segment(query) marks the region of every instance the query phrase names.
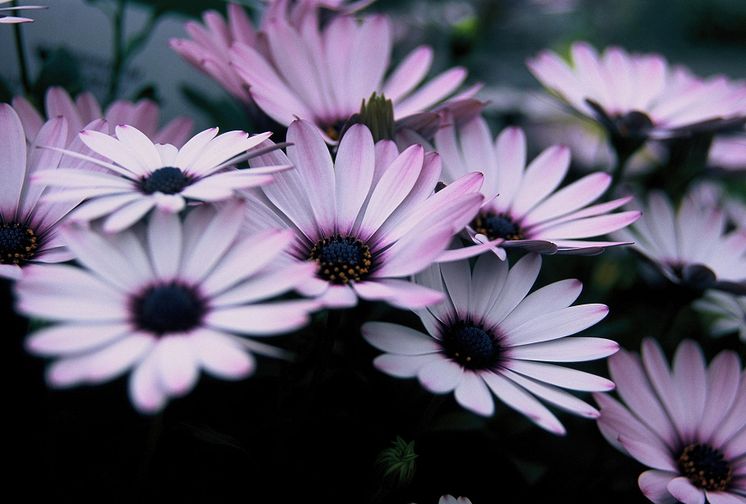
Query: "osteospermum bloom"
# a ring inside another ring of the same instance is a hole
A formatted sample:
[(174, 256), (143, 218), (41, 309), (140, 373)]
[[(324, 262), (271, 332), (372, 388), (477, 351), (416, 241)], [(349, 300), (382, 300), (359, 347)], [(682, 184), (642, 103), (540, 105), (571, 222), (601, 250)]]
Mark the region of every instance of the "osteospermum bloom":
[(28, 146), (21, 121), (13, 108), (6, 104), (0, 104), (0, 148), (3, 158), (0, 162), (0, 277), (18, 278), (23, 267), (35, 262), (61, 262), (71, 259), (71, 254), (65, 248), (58, 235), (58, 226), (78, 202), (52, 203), (43, 200), (42, 195), (50, 193), (45, 185), (32, 185), (29, 179), (41, 169), (55, 171), (60, 162), (61, 153), (37, 148), (42, 145), (62, 148), (66, 146), (68, 124), (64, 118), (55, 118), (43, 124)]
[(308, 265), (275, 266), (275, 260), (293, 239), (287, 231), (269, 230), (253, 236), (238, 236), (244, 210), (242, 204), (231, 202), (218, 211), (209, 205), (195, 209), (181, 222), (178, 214), (154, 211), (146, 228), (108, 235), (73, 224), (60, 232), (82, 267), (64, 265), (28, 267), (16, 287), (19, 312), (55, 323), (30, 335), (26, 347), (33, 353), (55, 359), (46, 372), (49, 384), (58, 387), (104, 382), (131, 370), (129, 389), (131, 401), (141, 412), (154, 412), (162, 408), (170, 397), (184, 395), (194, 387), (200, 370), (222, 379), (238, 379), (250, 375), (256, 366), (252, 353), (279, 355), (277, 348), (241, 336), (261, 337), (287, 333), (305, 325), (316, 303), (308, 300), (270, 301), (274, 296), (287, 292), (314, 272)]
[(618, 153), (631, 154), (649, 137), (667, 138), (707, 123), (707, 127), (713, 127), (715, 121), (726, 120), (746, 115), (746, 84), (732, 82), (721, 76), (704, 79), (697, 78), (683, 68), (671, 68), (662, 56), (655, 54), (629, 54), (619, 47), (608, 47), (600, 57), (588, 43), (578, 42), (571, 46), (571, 65), (554, 52), (544, 51), (527, 63), (530, 70), (541, 83), (581, 114), (599, 120), (608, 130)]
[(591, 254), (600, 252), (606, 247), (624, 244), (626, 242), (588, 241), (582, 239), (606, 234), (626, 226), (638, 219), (641, 213), (635, 211), (609, 213), (629, 201), (629, 197), (589, 206), (605, 192), (611, 181), (610, 175), (601, 172), (590, 174), (561, 189), (556, 190), (569, 169), (570, 150), (563, 146), (551, 146), (526, 166), (526, 140), (522, 129), (510, 127), (504, 130), (493, 143), (485, 120), (478, 116), (459, 127), (449, 125), (436, 132), (435, 142), (438, 152), (442, 155), (446, 180), (453, 180), (472, 170), (479, 170), (486, 176), (481, 190), (485, 197), (485, 203), (477, 216), (466, 229), (475, 241), (503, 239), (502, 247), (521, 247), (545, 253), (570, 253)]
[(720, 352), (707, 367), (698, 344), (688, 340), (679, 345), (671, 370), (660, 348), (655, 341), (648, 339), (643, 342), (642, 357), (623, 350), (609, 359), (609, 368), (621, 402), (605, 394), (593, 394), (602, 412), (597, 424), (607, 441), (651, 469), (641, 474), (638, 481), (641, 491), (651, 501), (660, 504), (673, 504), (679, 501), (685, 504), (742, 504), (746, 502), (746, 445), (746, 378), (737, 355), (730, 351)]
[(363, 337), (371, 344), (386, 353), (376, 358), (373, 363), (379, 370), (399, 378), (417, 377), (423, 387), (434, 393), (454, 392), (456, 401), (462, 406), (481, 415), (491, 415), (494, 411), (493, 394), (508, 406), (517, 410), (545, 429), (561, 435), (566, 431), (561, 423), (536, 397), (578, 415), (594, 419), (599, 414), (593, 407), (561, 389), (588, 391), (609, 391), (615, 386), (609, 380), (584, 372), (552, 364), (558, 362), (577, 362), (602, 358), (614, 353), (619, 346), (611, 340), (587, 337), (566, 337), (594, 325), (607, 315), (609, 309), (603, 304), (572, 305), (581, 292), (582, 284), (577, 280), (565, 280), (551, 284), (528, 294), (540, 270), (541, 256), (534, 254), (525, 255), (511, 268), (493, 254), (484, 254), (478, 258), (472, 271), (467, 260), (434, 266), (415, 277), (418, 284), (445, 293), (445, 301), (417, 312), (428, 334), (393, 323), (369, 322), (362, 326)]
[[(54, 194), (55, 200), (86, 199), (83, 205), (74, 212), (73, 219), (90, 220), (106, 216), (103, 227), (106, 232), (116, 232), (129, 227), (155, 207), (174, 212), (182, 210), (187, 202), (217, 202), (235, 197), (238, 191), (270, 182), (274, 173), (289, 168), (288, 165), (239, 170), (232, 166), (235, 157), (262, 143), (272, 133), (264, 133), (252, 136), (242, 131), (231, 131), (217, 136), (218, 128), (208, 129), (196, 135), (179, 149), (169, 144), (155, 144), (136, 127), (125, 125), (115, 127), (116, 138), (100, 132), (86, 130), (80, 133), (80, 139), (92, 150), (110, 162), (89, 157), (85, 160), (107, 169), (105, 173), (63, 168), (52, 171), (39, 171), (34, 177), (37, 181), (65, 189)], [(66, 151), (68, 155), (81, 159), (78, 154)]]
[(652, 192), (642, 218), (632, 227), (616, 232), (618, 238), (635, 242), (633, 249), (640, 253), (653, 263), (667, 279), (675, 283), (681, 283), (700, 288), (712, 287), (727, 288), (746, 293), (746, 229), (737, 229), (726, 233), (726, 215), (718, 209), (704, 207), (692, 194), (685, 197), (676, 214), (668, 198), (662, 193)]
[[(104, 118), (107, 124), (104, 133), (113, 133), (109, 129), (121, 124), (127, 124), (135, 127), (157, 143), (170, 144), (181, 147), (189, 137), (193, 127), (193, 120), (187, 117), (178, 117), (160, 127), (160, 110), (158, 104), (149, 99), (142, 99), (136, 102), (118, 100), (109, 105), (104, 113), (95, 97), (89, 92), (80, 93), (74, 101), (64, 88), (50, 86), (45, 95), (45, 114), (48, 120), (62, 115), (68, 122), (68, 140), (70, 141), (83, 129), (90, 129), (90, 123)], [(29, 140), (34, 139), (45, 119), (28, 100), (20, 96), (13, 98), (13, 104), (23, 124)]]
[(441, 173), (438, 154), (426, 154), (420, 145), (411, 146), (400, 154), (392, 141), (381, 141), (374, 145), (371, 133), (364, 125), (353, 125), (343, 137), (334, 162), (320, 133), (312, 124), (300, 120), (291, 124), (287, 136), (287, 157), (280, 151), (274, 151), (254, 160), (264, 164), (291, 163), (295, 169), (278, 174), (273, 183), (262, 187), (259, 196), (250, 198), (246, 225), (249, 230), (280, 227), (292, 229), (297, 239), (289, 250), (288, 259), (295, 262), (315, 262), (318, 266), (317, 277), (303, 287), (304, 294), (319, 296), (327, 306), (353, 306), (359, 297), (371, 300), (383, 300), (400, 307), (420, 307), (440, 300), (443, 294), (402, 279), (422, 270), (434, 261), (444, 259), (449, 242), (474, 215), (481, 204), (482, 198), (478, 191), (483, 176), (476, 173), (468, 174), (439, 192), (433, 193)]
[[(34, 20), (30, 18), (11, 15), (7, 15), (7, 13), (12, 13), (12, 11), (23, 10), (46, 9), (46, 6), (24, 5), (18, 5), (20, 6), (0, 7), (0, 24), (13, 24), (33, 22)], [(10, 2), (12, 0), (0, 0), (0, 5)]]
[(712, 291), (707, 293), (704, 297), (693, 304), (694, 308), (708, 317), (711, 321), (709, 329), (711, 336), (718, 337), (733, 333), (738, 333), (741, 340), (746, 344), (746, 296), (738, 296), (716, 291)]
[[(246, 43), (234, 42), (230, 52), (231, 63), (238, 74), (248, 86), (252, 99), (268, 115), (281, 124), (288, 125), (296, 118), (307, 120), (320, 128), (328, 142), (336, 140), (344, 124), (374, 92), (392, 101), (396, 121), (426, 110), (452, 96), (467, 77), (465, 69), (458, 67), (447, 70), (420, 87), (432, 64), (434, 50), (425, 46), (417, 47), (385, 78), (390, 63), (393, 35), (389, 19), (379, 15), (358, 19), (348, 15), (335, 16), (323, 29), (319, 27), (318, 16), (305, 16), (302, 27), (293, 26), (281, 16), (269, 20), (263, 32), (267, 45), (266, 54)], [(461, 94), (459, 98), (473, 95), (474, 89)]]

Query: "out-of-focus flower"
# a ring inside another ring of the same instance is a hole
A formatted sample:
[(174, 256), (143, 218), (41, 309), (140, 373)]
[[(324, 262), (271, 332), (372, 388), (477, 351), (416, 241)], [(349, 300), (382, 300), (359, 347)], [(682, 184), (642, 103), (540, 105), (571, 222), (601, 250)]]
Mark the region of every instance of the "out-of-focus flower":
[[(628, 225), (639, 218), (641, 212), (633, 211), (608, 213), (630, 201), (628, 197), (590, 206), (585, 206), (600, 197), (610, 184), (611, 176), (605, 173), (590, 174), (560, 190), (556, 190), (567, 172), (570, 161), (570, 150), (563, 146), (553, 146), (547, 149), (526, 167), (526, 141), (523, 131), (517, 128), (506, 128), (493, 143), (486, 121), (480, 117), (476, 117), (459, 128), (449, 125), (436, 132), (436, 148), (443, 158), (446, 180), (450, 181), (470, 171), (480, 171), (486, 176), (481, 190), (485, 197), (485, 202), (480, 212), (467, 229), (474, 240), (479, 243), (500, 238), (504, 239), (500, 247), (520, 247), (543, 253), (556, 253), (593, 254), (601, 252), (605, 247), (620, 245), (626, 242), (586, 241), (581, 239), (606, 234)], [(498, 254), (504, 257), (504, 251), (497, 250)]]
[(634, 226), (614, 233), (619, 239), (636, 242), (632, 248), (646, 257), (672, 282), (684, 284), (699, 289), (716, 287), (746, 294), (746, 229), (737, 229), (726, 233), (726, 218), (723, 212), (715, 208), (703, 207), (698, 200), (690, 195), (685, 197), (676, 215), (669, 200), (663, 193), (652, 192), (642, 217)]
[(722, 336), (733, 333), (738, 333), (741, 340), (746, 343), (746, 296), (736, 296), (721, 292), (711, 291), (693, 305), (696, 309), (711, 318), (710, 333), (716, 337)]
[(320, 7), (350, 13), (369, 5), (375, 0), (357, 1), (347, 5), (344, 0), (275, 0), (269, 3), (257, 29), (241, 5), (228, 2), (226, 18), (214, 10), (207, 10), (202, 16), (203, 24), (191, 20), (185, 24), (185, 28), (191, 39), (172, 38), (169, 42), (171, 48), (199, 70), (210, 76), (235, 97), (247, 103), (251, 103), (251, 97), (246, 86), (230, 63), (229, 50), (234, 43), (240, 43), (252, 47), (269, 58), (269, 49), (259, 36), (260, 31), (267, 27), (268, 21), (279, 17), (298, 28), (307, 16), (315, 17)]
[(746, 229), (746, 202), (727, 193), (722, 185), (716, 183), (711, 181), (702, 181), (694, 185), (690, 191), (691, 198), (707, 209), (721, 209), (726, 215), (730, 225), (742, 229)]
[(701, 350), (696, 343), (686, 340), (679, 345), (671, 370), (658, 344), (649, 338), (643, 342), (642, 357), (623, 350), (609, 359), (609, 368), (618, 393), (623, 403), (605, 394), (593, 394), (602, 411), (597, 425), (609, 443), (652, 469), (641, 474), (638, 481), (642, 493), (651, 501), (660, 504), (673, 504), (678, 501), (689, 504), (736, 504), (746, 502), (746, 467), (744, 463), (746, 431), (746, 378), (737, 355), (730, 351), (720, 352), (707, 367)]
[(182, 223), (177, 214), (154, 211), (146, 228), (110, 235), (72, 224), (61, 231), (63, 239), (83, 267), (64, 265), (29, 266), (17, 286), (19, 312), (57, 323), (31, 334), (26, 347), (35, 354), (56, 358), (46, 373), (49, 384), (58, 387), (104, 382), (132, 370), (129, 380), (130, 399), (139, 411), (149, 413), (162, 409), (169, 398), (186, 394), (194, 387), (200, 370), (222, 379), (238, 379), (250, 375), (256, 367), (252, 353), (280, 356), (281, 350), (240, 336), (268, 336), (292, 331), (305, 325), (318, 303), (308, 300), (267, 301), (293, 288), (314, 272), (308, 265), (277, 266), (275, 262), (293, 238), (287, 231), (270, 230), (254, 236), (238, 237), (244, 210), (242, 204), (231, 202), (218, 211), (209, 205), (193, 210)]
[(369, 343), (386, 353), (376, 358), (374, 364), (379, 370), (399, 378), (417, 377), (423, 387), (434, 393), (454, 392), (457, 403), (481, 415), (491, 415), (494, 411), (493, 395), (550, 432), (563, 435), (566, 431), (559, 421), (536, 397), (578, 415), (596, 419), (598, 411), (560, 388), (587, 391), (609, 391), (615, 386), (609, 380), (587, 373), (553, 364), (557, 362), (575, 362), (599, 359), (612, 354), (619, 348), (616, 343), (608, 339), (569, 336), (596, 324), (609, 312), (603, 304), (570, 305), (579, 297), (582, 286), (578, 280), (565, 280), (548, 285), (527, 295), (540, 270), (541, 258), (535, 254), (526, 255), (511, 268), (492, 254), (484, 254), (478, 258), (472, 271), (467, 260), (432, 267), (415, 277), (417, 284), (446, 293), (444, 302), (417, 312), (429, 334), (395, 324), (370, 321), (362, 326), (363, 336)]
[(80, 139), (92, 150), (111, 162), (83, 156), (69, 151), (63, 151), (72, 158), (81, 158), (106, 169), (106, 173), (63, 168), (51, 171), (43, 170), (34, 174), (35, 181), (62, 189), (54, 194), (54, 201), (86, 200), (70, 217), (77, 220), (91, 220), (106, 216), (103, 226), (105, 232), (117, 232), (131, 226), (155, 207), (172, 212), (181, 211), (188, 201), (199, 202), (216, 202), (233, 198), (243, 189), (271, 182), (274, 173), (290, 168), (289, 164), (241, 170), (235, 168), (236, 156), (254, 148), (269, 137), (272, 133), (264, 133), (252, 136), (242, 131), (231, 131), (217, 136), (218, 128), (208, 129), (196, 135), (179, 149), (169, 144), (155, 144), (134, 126), (125, 125), (115, 127), (116, 138), (100, 132), (86, 130), (80, 133)]
[(444, 495), (439, 498), (438, 504), (472, 504), (470, 499), (463, 497), (455, 497), (451, 495)]
[(251, 161), (263, 164), (292, 164), (295, 168), (276, 176), (274, 182), (263, 187), (257, 197), (250, 197), (246, 225), (250, 231), (279, 227), (292, 229), (296, 237), (287, 257), (294, 262), (315, 262), (318, 266), (317, 277), (304, 286), (303, 293), (319, 297), (328, 307), (354, 306), (359, 298), (384, 301), (400, 307), (411, 308), (426, 306), (442, 299), (442, 293), (412, 283), (403, 279), (442, 259), (451, 240), (473, 217), (482, 203), (483, 196), (478, 192), (483, 176), (477, 173), (468, 174), (441, 191), (434, 193), (442, 169), (437, 154), (426, 154), (421, 146), (415, 145), (400, 153), (392, 141), (374, 143), (370, 131), (363, 125), (353, 125), (341, 140), (334, 162), (317, 127), (300, 119), (291, 124), (287, 136), (287, 158), (281, 151), (274, 151)]
[[(11, 15), (6, 15), (6, 13), (12, 13), (12, 11), (46, 9), (46, 6), (30, 5), (18, 5), (20, 6), (0, 7), (0, 24), (13, 24), (33, 22), (34, 20), (30, 18)], [(12, 0), (0, 0), (0, 5), (10, 2)]]
[(77, 204), (79, 199), (61, 203), (48, 202), (45, 198), (54, 192), (43, 184), (31, 184), (30, 178), (43, 169), (54, 173), (59, 165), (62, 153), (50, 150), (40, 149), (40, 146), (64, 147), (81, 152), (88, 149), (78, 141), (68, 144), (68, 124), (64, 117), (58, 117), (42, 124), (33, 136), (25, 131), (17, 113), (10, 105), (0, 103), (0, 152), (3, 156), (0, 173), (0, 277), (19, 278), (22, 268), (34, 262), (52, 263), (66, 261), (73, 257), (59, 238), (59, 225)]
[[(193, 120), (185, 116), (177, 117), (161, 128), (159, 121), (160, 113), (159, 106), (151, 100), (143, 99), (136, 102), (117, 100), (110, 105), (104, 113), (95, 97), (89, 92), (79, 94), (74, 101), (64, 88), (50, 86), (45, 95), (45, 113), (48, 120), (61, 115), (69, 122), (68, 135), (70, 140), (93, 121), (104, 118), (110, 127), (104, 132), (113, 133), (113, 126), (127, 124), (139, 129), (156, 143), (169, 144), (181, 147), (189, 137), (193, 127)], [(13, 99), (13, 106), (18, 112), (27, 134), (27, 138), (32, 139), (38, 132), (44, 122), (44, 118), (29, 101), (19, 96)]]
[(295, 27), (282, 17), (270, 19), (263, 32), (267, 46), (265, 53), (248, 43), (235, 42), (230, 51), (230, 63), (249, 88), (252, 99), (268, 115), (281, 124), (288, 125), (297, 118), (312, 122), (324, 133), (327, 143), (336, 141), (344, 124), (374, 92), (393, 101), (395, 121), (427, 110), (449, 98), (455, 101), (473, 95), (477, 87), (453, 96), (466, 77), (466, 69), (459, 67), (451, 68), (423, 84), (433, 60), (433, 50), (426, 46), (417, 47), (386, 77), (390, 64), (393, 39), (389, 18), (379, 15), (358, 18), (340, 14), (321, 29), (316, 15), (306, 17), (302, 27)]
[(732, 136), (716, 137), (713, 142), (709, 152), (708, 164), (710, 167), (720, 169), (726, 171), (746, 171), (746, 133), (743, 132)]
[(730, 81), (723, 76), (701, 79), (682, 68), (671, 68), (662, 56), (655, 54), (642, 55), (630, 54), (618, 47), (608, 47), (600, 57), (588, 43), (578, 42), (571, 46), (571, 66), (554, 52), (544, 51), (527, 63), (530, 70), (543, 85), (581, 114), (598, 120), (607, 130), (617, 153), (631, 155), (649, 138), (666, 138), (689, 135), (694, 131), (702, 129), (712, 131), (746, 115), (746, 84)]

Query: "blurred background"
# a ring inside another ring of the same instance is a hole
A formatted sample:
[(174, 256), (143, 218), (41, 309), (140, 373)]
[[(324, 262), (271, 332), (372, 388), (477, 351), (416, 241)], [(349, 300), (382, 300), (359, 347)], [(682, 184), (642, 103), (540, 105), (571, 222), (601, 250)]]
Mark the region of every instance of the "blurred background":
[[(395, 57), (424, 42), (435, 47), (440, 69), (455, 64), (467, 66), (472, 80), (486, 83), (481, 97), (492, 101), (493, 108), (508, 112), (526, 104), (525, 92), (539, 88), (524, 66), (525, 59), (546, 47), (561, 51), (575, 40), (588, 40), (599, 48), (615, 43), (631, 50), (662, 52), (670, 61), (686, 65), (701, 75), (723, 73), (735, 78), (746, 77), (746, 2), (739, 0), (677, 0), (673, 1), (615, 0), (378, 0), (367, 10), (387, 12), (395, 19), (397, 42)], [(167, 46), (169, 38), (186, 36), (182, 24), (189, 19), (197, 19), (204, 10), (213, 9), (224, 12), (224, 0), (128, 0), (123, 21), (126, 37), (135, 47), (118, 84), (119, 98), (151, 97), (161, 102), (166, 118), (185, 113), (197, 118), (197, 130), (213, 125), (217, 115), (226, 128), (242, 118), (228, 94), (181, 59)], [(61, 85), (73, 93), (89, 89), (104, 103), (109, 93), (113, 50), (113, 21), (121, 0), (48, 0), (49, 10), (34, 12), (35, 22), (23, 29), (35, 93), (41, 93), (50, 85)], [(5, 101), (20, 89), (12, 28), (0, 30), (0, 99)], [(261, 7), (260, 0), (237, 0), (258, 17)]]

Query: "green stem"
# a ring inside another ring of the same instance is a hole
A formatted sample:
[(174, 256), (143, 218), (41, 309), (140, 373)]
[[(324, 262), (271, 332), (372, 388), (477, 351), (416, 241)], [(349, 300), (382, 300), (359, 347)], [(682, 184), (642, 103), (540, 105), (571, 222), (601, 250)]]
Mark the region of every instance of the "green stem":
[(620, 154), (618, 151), (616, 155), (617, 160), (612, 174), (612, 180), (608, 192), (609, 194), (613, 194), (613, 192), (621, 182), (623, 179), (626, 168), (631, 155)]
[[(16, 50), (20, 74), (20, 78), (24, 93), (27, 95), (31, 93), (31, 86), (28, 69), (27, 61), (25, 53), (25, 46), (22, 32), (21, 23), (16, 23), (13, 27)], [(13, 6), (17, 5), (15, 0), (10, 4)]]
[(126, 5), (127, 0), (117, 0), (116, 8), (112, 18), (113, 44), (113, 61), (110, 75), (110, 79), (107, 100), (109, 104), (115, 99), (118, 93), (119, 83), (125, 60), (124, 47), (124, 29)]

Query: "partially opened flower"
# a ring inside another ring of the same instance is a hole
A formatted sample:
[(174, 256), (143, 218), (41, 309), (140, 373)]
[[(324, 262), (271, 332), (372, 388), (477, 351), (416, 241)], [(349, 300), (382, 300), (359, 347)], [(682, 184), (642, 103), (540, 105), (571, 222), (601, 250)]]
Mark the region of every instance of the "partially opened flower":
[(517, 128), (506, 128), (493, 143), (486, 122), (480, 115), (458, 128), (452, 125), (442, 128), (436, 135), (436, 148), (443, 158), (446, 181), (451, 181), (470, 171), (480, 171), (486, 176), (481, 190), (485, 197), (485, 204), (466, 230), (477, 243), (502, 238), (501, 247), (520, 247), (543, 253), (565, 253), (592, 254), (601, 252), (605, 247), (620, 245), (627, 242), (591, 241), (583, 239), (602, 235), (625, 227), (639, 218), (641, 212), (633, 211), (610, 213), (629, 201), (628, 197), (588, 206), (605, 192), (612, 180), (608, 174), (600, 172), (588, 175), (561, 189), (557, 188), (567, 173), (570, 162), (570, 152), (565, 146), (551, 146), (526, 166), (526, 140), (523, 131)]
[(732, 295), (724, 292), (710, 291), (704, 297), (693, 304), (694, 308), (710, 319), (711, 323), (709, 329), (711, 335), (717, 337), (723, 336), (729, 334), (737, 333), (742, 341), (746, 344), (746, 296), (742, 295)]
[[(46, 6), (30, 5), (14, 5), (9, 7), (0, 7), (0, 24), (13, 24), (33, 22), (34, 20), (30, 18), (12, 15), (13, 11), (24, 10), (46, 9)], [(12, 0), (0, 0), (0, 5), (10, 2)]]
[(746, 428), (746, 377), (736, 353), (723, 350), (707, 367), (699, 345), (687, 339), (678, 346), (671, 370), (658, 344), (653, 339), (643, 341), (642, 357), (623, 350), (609, 359), (609, 368), (621, 402), (605, 394), (593, 394), (602, 411), (597, 425), (609, 443), (652, 469), (641, 474), (638, 481), (641, 491), (649, 500), (658, 504), (674, 504), (679, 501), (685, 504), (740, 504), (746, 503)]
[(30, 178), (41, 170), (55, 171), (60, 163), (61, 153), (37, 148), (43, 146), (67, 147), (68, 124), (64, 118), (58, 117), (43, 124), (31, 142), (27, 144), (27, 135), (17, 114), (12, 107), (6, 104), (0, 104), (0, 148), (3, 158), (0, 162), (0, 277), (19, 278), (22, 268), (33, 262), (61, 262), (71, 259), (71, 254), (64, 246), (58, 235), (58, 226), (79, 201), (52, 203), (45, 201), (42, 196), (49, 193), (49, 189), (44, 185), (31, 184)]
[(403, 279), (425, 268), (434, 261), (443, 259), (447, 248), (452, 239), (475, 214), (483, 200), (478, 191), (483, 176), (476, 173), (467, 175), (437, 193), (433, 192), (440, 177), (440, 161), (436, 154), (425, 155), (422, 146), (413, 146), (400, 153), (392, 141), (382, 141), (374, 145), (370, 131), (362, 125), (355, 125), (343, 136), (334, 162), (320, 133), (312, 124), (300, 120), (291, 124), (288, 133), (287, 157), (279, 151), (255, 158), (259, 164), (292, 164), (295, 168), (277, 175), (274, 182), (261, 188), (261, 194), (250, 199), (246, 224), (249, 230), (280, 227), (292, 229), (296, 238), (287, 258), (294, 262), (315, 262), (318, 266), (317, 277), (303, 288), (305, 294), (318, 296), (329, 306), (353, 306), (359, 297), (372, 300), (382, 300), (401, 307), (420, 307), (441, 300), (442, 294)]
[(393, 323), (369, 322), (362, 326), (363, 337), (371, 344), (386, 353), (376, 358), (374, 364), (379, 370), (399, 378), (417, 377), (423, 387), (434, 393), (454, 392), (456, 401), (464, 407), (481, 415), (491, 415), (494, 411), (493, 395), (510, 407), (520, 412), (542, 427), (556, 434), (563, 434), (565, 430), (561, 423), (536, 397), (577, 415), (594, 418), (599, 414), (594, 408), (562, 389), (586, 391), (609, 391), (615, 386), (608, 380), (588, 373), (554, 364), (599, 359), (612, 354), (619, 348), (615, 342), (603, 338), (568, 337), (597, 323), (607, 315), (609, 309), (603, 304), (572, 305), (581, 292), (582, 284), (576, 280), (565, 280), (551, 284), (528, 294), (540, 270), (541, 256), (534, 254), (525, 255), (511, 268), (493, 254), (484, 254), (478, 258), (472, 271), (467, 261), (436, 265), (415, 277), (418, 284), (444, 293), (446, 301), (417, 312), (428, 334)]
[(464, 497), (458, 496), (460, 497), (455, 497), (451, 495), (445, 495), (440, 497), (438, 504), (472, 504), (470, 499)]
[(154, 412), (163, 408), (169, 398), (186, 394), (195, 386), (200, 370), (222, 379), (242, 379), (255, 370), (254, 353), (276, 356), (282, 354), (277, 348), (240, 336), (263, 337), (289, 332), (304, 326), (318, 303), (307, 300), (269, 300), (294, 288), (314, 272), (308, 264), (276, 266), (275, 260), (292, 241), (291, 233), (272, 229), (253, 236), (239, 236), (244, 207), (232, 201), (219, 210), (207, 205), (193, 210), (182, 222), (177, 214), (155, 211), (146, 225), (111, 236), (80, 226), (68, 226), (60, 233), (82, 267), (66, 265), (28, 267), (16, 287), (19, 312), (55, 323), (32, 334), (26, 344), (32, 353), (54, 358), (46, 376), (51, 386), (60, 387), (105, 382), (130, 370), (129, 387), (131, 401), (141, 412)]
[[(155, 144), (137, 128), (125, 125), (115, 127), (116, 138), (100, 132), (86, 130), (80, 133), (81, 140), (92, 150), (111, 162), (85, 157), (88, 161), (106, 169), (104, 173), (64, 168), (51, 171), (40, 171), (33, 176), (37, 182), (65, 189), (54, 194), (55, 201), (86, 199), (85, 203), (74, 212), (73, 219), (90, 220), (106, 216), (102, 229), (108, 232), (116, 232), (131, 226), (155, 207), (174, 212), (182, 210), (187, 202), (215, 202), (234, 198), (240, 190), (270, 182), (274, 173), (287, 169), (288, 165), (239, 170), (234, 167), (235, 157), (257, 146), (272, 134), (264, 133), (252, 136), (242, 131), (231, 131), (217, 136), (218, 128), (208, 129), (196, 135), (179, 149), (169, 144)], [(77, 153), (65, 151), (72, 158), (82, 158)]]
[[(142, 99), (136, 102), (121, 100), (114, 101), (104, 113), (95, 97), (89, 92), (80, 93), (74, 101), (62, 87), (50, 87), (45, 94), (45, 114), (48, 120), (61, 115), (69, 122), (68, 134), (70, 142), (83, 129), (96, 120), (105, 119), (108, 124), (105, 133), (113, 133), (114, 126), (125, 124), (135, 127), (157, 143), (167, 143), (181, 147), (189, 137), (193, 127), (193, 120), (184, 116), (178, 117), (160, 127), (160, 110), (158, 104), (148, 99)], [(20, 96), (13, 98), (13, 105), (20, 117), (29, 140), (33, 139), (44, 122), (44, 118), (28, 100)]]
[(676, 214), (668, 198), (662, 193), (652, 192), (642, 218), (634, 226), (616, 233), (618, 238), (635, 242), (633, 249), (643, 255), (672, 282), (687, 285), (701, 290), (713, 287), (746, 293), (746, 229), (736, 229), (726, 233), (726, 215), (716, 208), (708, 208), (690, 194), (684, 198)]
[(629, 155), (645, 142), (647, 138), (667, 138), (680, 135), (688, 135), (697, 128), (716, 129), (731, 119), (746, 116), (746, 84), (733, 82), (721, 76), (704, 79), (697, 78), (683, 68), (671, 68), (662, 56), (655, 54), (630, 54), (618, 47), (607, 48), (601, 56), (588, 43), (578, 42), (571, 46), (571, 65), (554, 52), (545, 51), (527, 62), (529, 69), (542, 84), (579, 113), (597, 120), (605, 126), (618, 153)]
[[(434, 50), (425, 46), (417, 47), (386, 77), (390, 65), (393, 36), (389, 19), (380, 15), (358, 18), (347, 15), (336, 16), (321, 29), (316, 15), (305, 17), (301, 27), (296, 27), (280, 16), (269, 20), (263, 32), (268, 47), (264, 54), (248, 43), (234, 42), (230, 52), (231, 63), (240, 77), (248, 85), (251, 97), (265, 113), (281, 124), (288, 125), (297, 117), (313, 123), (323, 132), (328, 143), (337, 140), (344, 124), (374, 92), (393, 101), (394, 117), (397, 121), (428, 109), (453, 95), (466, 78), (466, 71), (459, 67), (447, 70), (421, 86), (432, 64)], [(474, 93), (474, 89), (459, 96), (464, 97)]]

